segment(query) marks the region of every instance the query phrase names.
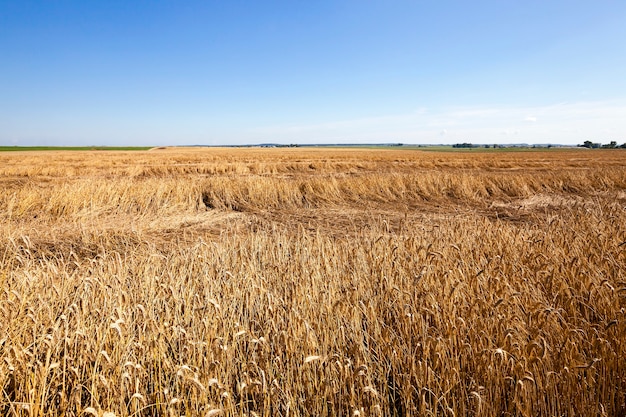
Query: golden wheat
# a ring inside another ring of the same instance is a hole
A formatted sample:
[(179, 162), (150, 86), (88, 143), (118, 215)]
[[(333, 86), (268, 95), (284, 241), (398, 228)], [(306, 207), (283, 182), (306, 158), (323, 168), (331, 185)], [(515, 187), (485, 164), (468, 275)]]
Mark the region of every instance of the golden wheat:
[(463, 153), (349, 149), (171, 149), (146, 152), (68, 152), (0, 154), (0, 414), (7, 415), (179, 416), (432, 415), (530, 416), (541, 415), (625, 415), (626, 406), (626, 159), (621, 151), (570, 151)]

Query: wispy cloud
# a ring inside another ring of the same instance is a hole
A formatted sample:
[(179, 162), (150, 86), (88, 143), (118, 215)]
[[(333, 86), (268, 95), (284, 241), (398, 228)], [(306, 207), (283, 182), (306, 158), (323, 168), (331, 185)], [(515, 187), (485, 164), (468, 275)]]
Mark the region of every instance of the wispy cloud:
[(462, 107), (438, 109), (428, 109), (424, 108), (404, 114), (386, 115), (378, 117), (335, 121), (313, 124), (260, 127), (249, 131), (250, 140), (261, 139), (270, 141), (313, 142), (371, 142), (442, 143), (470, 142), (481, 143), (495, 142), (506, 143), (525, 142), (532, 143), (549, 142), (574, 144), (588, 139), (603, 140), (602, 135), (611, 132), (611, 140), (626, 141), (626, 101), (621, 101), (558, 103), (553, 105), (529, 107)]

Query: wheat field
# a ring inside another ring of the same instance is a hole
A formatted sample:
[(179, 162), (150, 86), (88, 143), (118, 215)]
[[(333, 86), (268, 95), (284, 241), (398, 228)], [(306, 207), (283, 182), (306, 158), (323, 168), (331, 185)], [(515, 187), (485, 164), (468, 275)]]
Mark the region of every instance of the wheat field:
[(0, 152), (0, 415), (17, 416), (626, 416), (626, 154), (620, 150), (559, 150), (516, 152), (433, 152), (385, 149), (167, 149), (135, 152)]

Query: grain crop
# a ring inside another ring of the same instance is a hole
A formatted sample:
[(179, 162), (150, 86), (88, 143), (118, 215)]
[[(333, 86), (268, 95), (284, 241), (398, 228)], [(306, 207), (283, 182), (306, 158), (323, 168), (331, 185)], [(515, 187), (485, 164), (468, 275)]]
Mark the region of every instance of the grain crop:
[(626, 154), (620, 150), (550, 150), (519, 152), (425, 152), (420, 150), (303, 148), (262, 149), (170, 148), (147, 151), (65, 151), (0, 153), (0, 414), (11, 416), (408, 416), (626, 416)]

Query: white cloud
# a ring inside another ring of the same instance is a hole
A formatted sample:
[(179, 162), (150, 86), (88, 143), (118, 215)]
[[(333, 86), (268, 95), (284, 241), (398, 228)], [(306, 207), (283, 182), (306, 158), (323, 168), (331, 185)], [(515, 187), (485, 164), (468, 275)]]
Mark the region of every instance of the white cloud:
[(560, 103), (546, 106), (520, 107), (461, 107), (432, 110), (420, 112), (410, 111), (405, 114), (387, 115), (371, 118), (331, 121), (315, 124), (259, 127), (248, 131), (247, 142), (264, 141), (312, 143), (349, 142), (453, 143), (463, 142), (486, 143), (547, 143), (576, 144), (588, 139), (603, 140), (603, 133), (610, 128), (611, 136), (605, 140), (626, 141), (626, 101)]

